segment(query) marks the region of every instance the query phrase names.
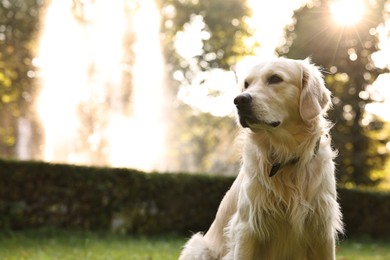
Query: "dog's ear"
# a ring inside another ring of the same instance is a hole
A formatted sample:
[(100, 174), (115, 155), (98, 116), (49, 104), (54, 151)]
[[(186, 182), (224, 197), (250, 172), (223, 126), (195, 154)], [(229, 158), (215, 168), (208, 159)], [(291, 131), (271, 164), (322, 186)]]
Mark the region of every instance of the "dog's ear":
[(321, 72), (319, 70), (317, 67), (310, 63), (310, 60), (305, 60), (301, 62), (302, 68), (301, 90), (299, 107), (301, 116), (304, 121), (309, 121), (317, 117), (326, 111), (327, 111), (330, 105), (331, 94), (329, 90), (325, 87)]

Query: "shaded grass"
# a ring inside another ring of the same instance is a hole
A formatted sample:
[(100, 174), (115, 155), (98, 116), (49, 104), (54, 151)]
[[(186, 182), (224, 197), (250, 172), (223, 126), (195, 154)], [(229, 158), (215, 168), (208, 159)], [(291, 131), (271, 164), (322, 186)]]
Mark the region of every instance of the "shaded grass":
[[(0, 260), (51, 260), (55, 259), (68, 260), (78, 259), (105, 260), (111, 259), (152, 260), (169, 260), (178, 258), (181, 248), (187, 239), (177, 235), (151, 236), (134, 236), (108, 233), (67, 231), (61, 230), (42, 229), (44, 230), (39, 230), (15, 232), (0, 232)], [(390, 240), (353, 239), (341, 241), (337, 250), (337, 259), (342, 260), (366, 260), (377, 259), (381, 260), (390, 259)]]

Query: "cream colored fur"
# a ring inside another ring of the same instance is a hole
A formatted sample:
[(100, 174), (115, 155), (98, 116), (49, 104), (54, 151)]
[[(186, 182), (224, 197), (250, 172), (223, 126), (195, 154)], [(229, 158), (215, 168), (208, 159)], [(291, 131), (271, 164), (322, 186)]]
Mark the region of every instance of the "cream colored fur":
[[(330, 93), (325, 86), (319, 70), (307, 60), (302, 61), (279, 58), (261, 63), (253, 68), (242, 83), (248, 87), (242, 91), (252, 96), (251, 110), (258, 120), (254, 122), (248, 121), (248, 128), (243, 128), (243, 142), (242, 167), (234, 183), (221, 202), (214, 221), (206, 234), (195, 234), (186, 244), (180, 256), (180, 260), (216, 259), (235, 260), (265, 259), (270, 260), (292, 259), (335, 260), (335, 245), (338, 232), (343, 232), (340, 209), (337, 200), (333, 158), (337, 155), (331, 148), (331, 142), (328, 132), (331, 124), (323, 117), (330, 105)], [(272, 164), (278, 162), (285, 163), (273, 177), (268, 177)], [(270, 80), (273, 75), (277, 75), (282, 81), (274, 83)], [(299, 158), (298, 163), (287, 163), (295, 158)], [(270, 122), (281, 122), (276, 126), (270, 126)], [(318, 151), (315, 146), (320, 139)]]

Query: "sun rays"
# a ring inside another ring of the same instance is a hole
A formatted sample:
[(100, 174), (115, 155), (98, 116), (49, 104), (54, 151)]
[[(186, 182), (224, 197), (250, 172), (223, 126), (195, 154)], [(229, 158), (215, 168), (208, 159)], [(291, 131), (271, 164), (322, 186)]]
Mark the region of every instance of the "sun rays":
[(338, 24), (342, 26), (347, 26), (345, 27), (353, 26), (360, 22), (364, 14), (364, 8), (365, 10), (364, 2), (361, 0), (335, 0), (337, 1), (333, 1), (330, 5), (330, 11), (332, 15), (333, 20)]

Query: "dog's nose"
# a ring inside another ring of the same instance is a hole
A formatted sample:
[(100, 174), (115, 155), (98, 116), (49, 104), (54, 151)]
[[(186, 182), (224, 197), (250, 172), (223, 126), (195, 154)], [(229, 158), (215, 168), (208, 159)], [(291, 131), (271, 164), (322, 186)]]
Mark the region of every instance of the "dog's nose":
[(237, 107), (244, 106), (251, 104), (252, 100), (252, 99), (251, 95), (247, 93), (244, 93), (239, 95), (234, 99), (234, 103)]

